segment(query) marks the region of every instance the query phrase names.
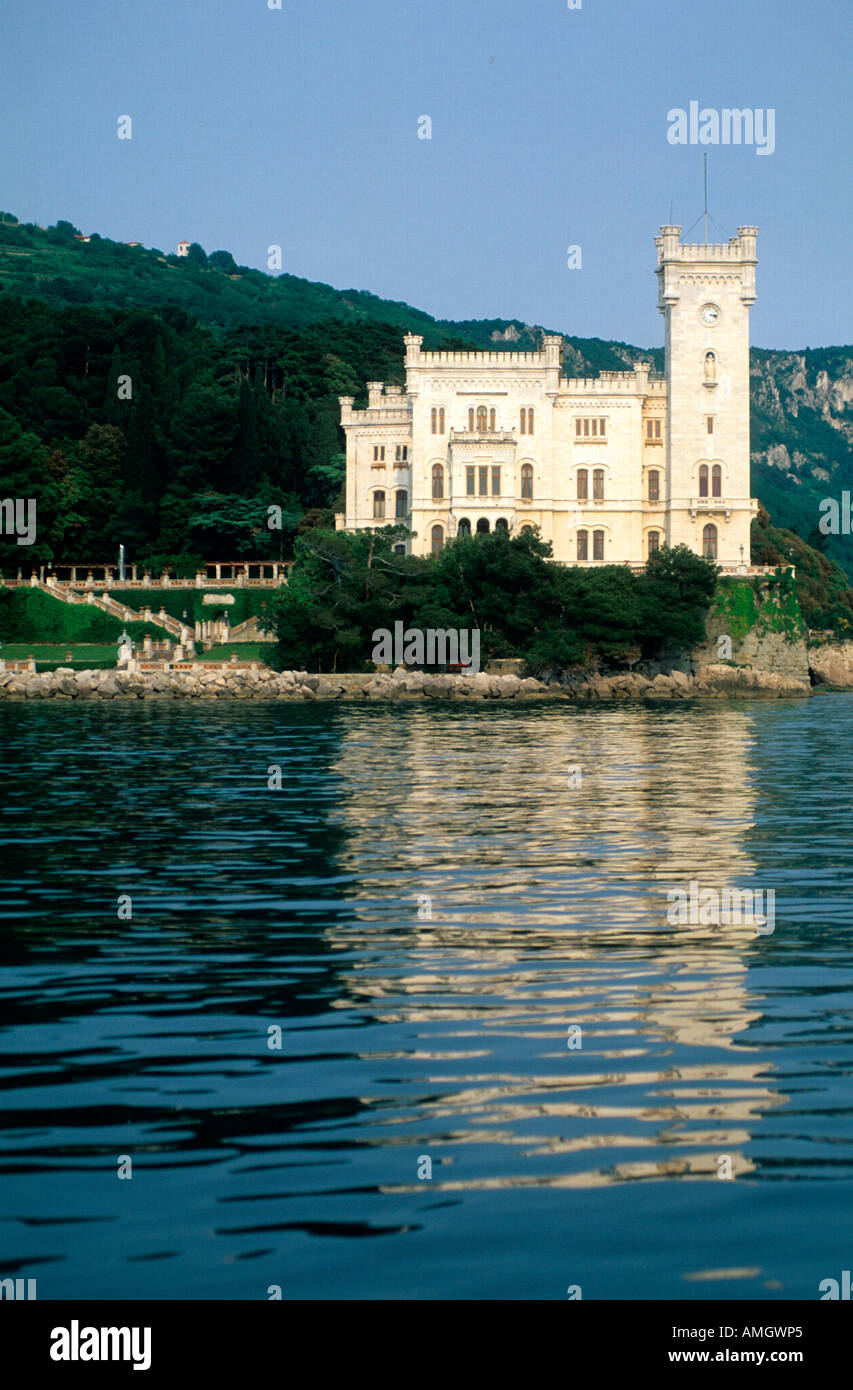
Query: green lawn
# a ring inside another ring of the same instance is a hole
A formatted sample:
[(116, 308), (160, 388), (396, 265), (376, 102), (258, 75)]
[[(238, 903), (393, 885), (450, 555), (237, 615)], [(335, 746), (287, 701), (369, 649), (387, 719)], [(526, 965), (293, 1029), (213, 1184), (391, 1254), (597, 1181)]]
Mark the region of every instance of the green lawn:
[(230, 660), (232, 653), (236, 653), (238, 660), (243, 661), (257, 661), (266, 664), (276, 644), (268, 643), (232, 642), (227, 644), (216, 646), (208, 651), (198, 653), (196, 659), (205, 662), (226, 662)]
[(85, 666), (87, 662), (96, 662), (114, 665), (117, 657), (117, 644), (82, 644), (54, 643), (50, 644), (27, 642), (7, 642), (0, 645), (0, 657), (9, 660), (25, 660), (31, 656), (39, 663), (45, 662), (80, 667)]

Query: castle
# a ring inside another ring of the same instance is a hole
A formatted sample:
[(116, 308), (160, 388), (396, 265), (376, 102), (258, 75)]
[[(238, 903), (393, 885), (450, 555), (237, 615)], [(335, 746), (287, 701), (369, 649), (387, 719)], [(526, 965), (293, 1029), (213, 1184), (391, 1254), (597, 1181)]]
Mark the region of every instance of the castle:
[(756, 227), (743, 225), (727, 244), (681, 244), (681, 227), (666, 225), (656, 239), (659, 307), (665, 319), (665, 373), (657, 378), (646, 363), (586, 380), (561, 375), (562, 337), (544, 334), (539, 352), (424, 352), (421, 337), (406, 334), (406, 388), (369, 381), (367, 409), (353, 410), (354, 397), (340, 397), (341, 423), (346, 435), (346, 511), (335, 519), (339, 529), (361, 529), (403, 523), (410, 533), (397, 550), (423, 555), (436, 554), (451, 538), (503, 527), (513, 534), (535, 526), (552, 545), (554, 559), (569, 564), (624, 563), (640, 568), (660, 546), (684, 544), (732, 571), (750, 563), (750, 524), (759, 504), (750, 497), (748, 309), (755, 300)]

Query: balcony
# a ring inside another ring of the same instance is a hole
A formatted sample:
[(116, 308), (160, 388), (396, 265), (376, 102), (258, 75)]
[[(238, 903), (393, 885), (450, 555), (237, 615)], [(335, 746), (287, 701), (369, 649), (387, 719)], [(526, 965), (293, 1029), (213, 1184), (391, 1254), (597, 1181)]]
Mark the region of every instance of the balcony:
[(516, 435), (512, 432), (492, 431), (467, 431), (449, 430), (449, 443), (488, 444), (516, 444)]
[(698, 515), (713, 513), (725, 514), (726, 518), (730, 517), (733, 503), (729, 500), (719, 497), (690, 498), (689, 505), (691, 520)]

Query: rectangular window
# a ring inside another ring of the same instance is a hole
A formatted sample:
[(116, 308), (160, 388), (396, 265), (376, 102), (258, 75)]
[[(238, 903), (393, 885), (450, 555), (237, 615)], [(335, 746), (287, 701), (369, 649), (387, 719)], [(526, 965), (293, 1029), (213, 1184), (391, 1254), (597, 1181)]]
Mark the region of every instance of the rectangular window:
[(497, 467), (492, 467), (491, 473), (492, 495), (499, 496), (501, 491), (501, 470), (498, 465)]
[(648, 419), (646, 422), (646, 436), (648, 441), (660, 440), (661, 436), (661, 419)]
[(706, 419), (707, 434), (711, 436), (714, 432), (714, 416), (707, 416)]
[(466, 468), (466, 494), (469, 496), (475, 496), (475, 469), (472, 465)]
[(488, 467), (481, 465), (478, 469), (478, 492), (480, 496), (488, 496)]
[(660, 501), (659, 482), (659, 471), (653, 470), (648, 473), (648, 499), (651, 503)]
[(575, 432), (576, 438), (593, 438), (597, 440), (604, 440), (606, 436), (606, 417), (583, 417), (575, 419)]
[(396, 494), (396, 518), (404, 518), (407, 514), (407, 492), (399, 490)]

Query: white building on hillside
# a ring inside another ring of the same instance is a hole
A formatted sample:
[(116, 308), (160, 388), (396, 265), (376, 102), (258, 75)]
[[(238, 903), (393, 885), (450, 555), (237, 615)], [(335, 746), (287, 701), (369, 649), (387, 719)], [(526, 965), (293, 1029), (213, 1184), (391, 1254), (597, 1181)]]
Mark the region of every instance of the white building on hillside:
[(455, 536), (505, 526), (512, 534), (536, 524), (559, 562), (642, 564), (658, 546), (684, 544), (731, 569), (749, 563), (750, 523), (759, 505), (750, 497), (748, 308), (755, 302), (756, 227), (742, 226), (728, 244), (682, 245), (678, 226), (663, 226), (657, 239), (659, 307), (665, 318), (665, 374), (656, 378), (647, 363), (587, 380), (561, 376), (561, 336), (545, 335), (537, 352), (424, 352), (421, 337), (406, 335), (406, 389), (369, 381), (367, 409), (353, 410), (354, 397), (339, 397), (347, 443), (346, 512), (336, 518), (339, 529), (362, 529), (401, 521), (411, 532), (404, 547), (417, 555), (434, 553)]

